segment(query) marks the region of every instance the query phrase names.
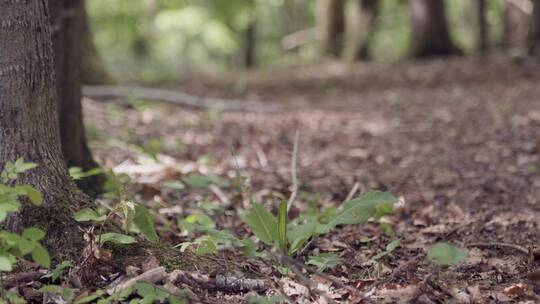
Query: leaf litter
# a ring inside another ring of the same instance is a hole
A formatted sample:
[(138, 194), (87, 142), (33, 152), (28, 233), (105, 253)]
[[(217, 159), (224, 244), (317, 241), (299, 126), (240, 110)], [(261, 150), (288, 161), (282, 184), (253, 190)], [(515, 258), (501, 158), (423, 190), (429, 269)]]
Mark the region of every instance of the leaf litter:
[[(185, 284), (191, 280), (213, 284), (216, 274), (189, 272), (181, 284), (172, 284), (170, 272), (155, 283), (189, 290), (192, 301), (210, 303), (244, 303), (257, 297), (270, 301), (272, 296), (298, 303), (393, 303), (399, 301), (434, 303), (452, 301), (456, 303), (527, 302), (540, 301), (534, 272), (539, 265), (535, 258), (506, 244), (519, 246), (532, 253), (540, 243), (539, 218), (540, 182), (540, 101), (540, 75), (499, 58), (489, 65), (463, 58), (419, 64), (405, 63), (389, 67), (361, 64), (349, 68), (321, 65), (249, 75), (245, 92), (230, 90), (234, 77), (228, 80), (209, 77), (188, 80), (178, 86), (183, 90), (197, 95), (242, 98), (280, 103), (288, 108), (284, 113), (251, 113), (225, 112), (214, 114), (165, 105), (143, 109), (121, 108), (121, 114), (109, 115), (108, 108), (116, 106), (85, 98), (84, 106), (92, 147), (102, 166), (129, 175), (132, 185), (131, 194), (157, 214), (157, 230), (162, 242), (172, 246), (207, 236), (207, 231), (183, 227), (180, 221), (193, 214), (205, 214), (221, 229), (241, 238), (255, 240), (242, 218), (251, 210), (251, 198), (261, 209), (276, 215), (279, 202), (287, 198), (292, 190), (290, 161), (295, 131), (300, 131), (297, 171), (299, 194), (289, 213), (290, 219), (340, 206), (357, 183), (359, 196), (371, 190), (387, 191), (400, 198), (394, 213), (383, 217), (384, 226), (374, 219), (359, 225), (339, 225), (337, 230), (310, 239), (293, 259), (304, 264), (312, 257), (333, 257), (329, 260), (315, 259), (315, 265), (327, 266), (324, 273), (341, 282), (341, 286), (303, 268), (284, 270), (262, 258), (247, 259), (240, 249), (226, 242), (218, 243), (218, 257), (242, 265), (246, 272), (257, 273), (269, 284), (264, 291), (235, 291)], [(455, 266), (436, 266), (427, 259), (428, 248), (440, 241), (454, 244), (467, 252), (467, 259)], [(389, 243), (399, 239), (399, 245), (389, 249)], [(356, 295), (344, 286), (360, 291)], [(195, 245), (185, 250), (197, 250)]]

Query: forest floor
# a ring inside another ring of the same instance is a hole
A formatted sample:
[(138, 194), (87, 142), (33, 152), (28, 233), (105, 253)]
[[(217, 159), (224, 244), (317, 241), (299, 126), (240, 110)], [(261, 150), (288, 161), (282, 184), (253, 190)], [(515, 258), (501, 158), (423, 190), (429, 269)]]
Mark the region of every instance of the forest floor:
[[(308, 256), (330, 251), (340, 256), (343, 263), (325, 272), (339, 279), (344, 285), (329, 281), (315, 274), (281, 273), (266, 262), (246, 260), (237, 249), (225, 248), (216, 255), (245, 266), (273, 284), (266, 294), (284, 294), (295, 303), (392, 303), (396, 302), (435, 303), (491, 303), (540, 302), (540, 275), (528, 275), (540, 266), (535, 259), (535, 249), (540, 247), (540, 71), (501, 59), (487, 60), (457, 58), (453, 59), (402, 63), (393, 65), (357, 64), (350, 66), (334, 63), (222, 77), (207, 77), (188, 80), (177, 86), (178, 90), (201, 96), (260, 101), (281, 107), (283, 111), (268, 113), (193, 110), (169, 104), (133, 101), (131, 108), (85, 99), (84, 108), (93, 151), (103, 166), (128, 175), (136, 186), (133, 195), (155, 211), (161, 240), (172, 245), (191, 240), (200, 234), (182, 234), (176, 221), (193, 213), (209, 215), (218, 227), (245, 238), (251, 233), (240, 216), (250, 208), (245, 188), (233, 186), (239, 175), (253, 197), (275, 213), (280, 196), (287, 198), (291, 191), (291, 153), (296, 129), (300, 132), (297, 173), (301, 192), (291, 212), (292, 217), (313, 208), (338, 207), (358, 182), (360, 194), (370, 190), (388, 191), (401, 199), (396, 212), (384, 219), (393, 226), (393, 235), (373, 220), (366, 224), (344, 226), (326, 235), (314, 238), (295, 259), (304, 262)], [(426, 250), (437, 241), (449, 242), (468, 250), (468, 259), (456, 266), (439, 269), (426, 259)], [(249, 295), (219, 291), (209, 292), (186, 286), (205, 303), (245, 302)], [(171, 181), (186, 180), (192, 173), (218, 177), (213, 187), (181, 187)], [(399, 246), (376, 263), (369, 261), (395, 239), (400, 239)], [(345, 286), (360, 290), (365, 298), (353, 294)]]

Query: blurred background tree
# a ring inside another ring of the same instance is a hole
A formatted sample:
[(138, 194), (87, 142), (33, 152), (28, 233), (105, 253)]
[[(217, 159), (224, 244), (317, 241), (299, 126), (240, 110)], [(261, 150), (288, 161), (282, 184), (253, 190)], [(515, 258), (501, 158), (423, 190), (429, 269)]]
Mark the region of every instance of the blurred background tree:
[(316, 62), (327, 56), (344, 59), (348, 61), (365, 60), (392, 62), (414, 56), (444, 55), (485, 53), (488, 49), (506, 49), (509, 54), (523, 54), (534, 48), (536, 22), (532, 22), (533, 3), (529, 0), (336, 0), (93, 0), (87, 2), (87, 11), (90, 18), (93, 37), (99, 54), (93, 57), (91, 66), (100, 67), (103, 59), (109, 74), (100, 73), (98, 79), (120, 79), (132, 82), (168, 82), (200, 74), (214, 74), (254, 68), (262, 69)]

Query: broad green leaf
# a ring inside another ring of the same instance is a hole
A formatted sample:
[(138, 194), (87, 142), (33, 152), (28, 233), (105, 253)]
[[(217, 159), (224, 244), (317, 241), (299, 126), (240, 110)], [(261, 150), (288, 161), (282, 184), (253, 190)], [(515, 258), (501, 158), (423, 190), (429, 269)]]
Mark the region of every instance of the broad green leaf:
[(245, 256), (249, 258), (254, 257), (256, 254), (257, 245), (256, 244), (252, 239), (248, 238), (241, 240), (242, 245), (242, 249)]
[(189, 224), (189, 227), (196, 228), (204, 230), (214, 229), (216, 226), (214, 221), (209, 216), (202, 214), (192, 214), (188, 216), (182, 221), (179, 221)]
[(14, 164), (13, 163), (14, 171), (17, 173), (22, 173), (26, 171), (37, 167), (37, 164), (33, 163), (26, 163), (22, 158), (18, 158)]
[[(154, 299), (155, 300), (164, 300), (168, 297), (168, 293), (165, 292), (148, 283), (141, 282), (135, 284), (134, 287), (138, 295), (139, 295), (144, 298), (150, 297)], [(148, 303), (153, 303), (153, 301), (152, 301)]]
[(206, 239), (197, 244), (199, 245), (198, 246), (196, 250), (196, 254), (199, 255), (204, 255), (208, 254), (215, 253), (217, 249), (215, 242), (209, 239)]
[(52, 272), (48, 275), (44, 276), (45, 277), (51, 277), (51, 281), (53, 282), (57, 281), (60, 277), (64, 269), (71, 267), (72, 265), (71, 261), (63, 261), (62, 263), (58, 264)]
[(283, 253), (287, 253), (287, 212), (287, 202), (285, 201), (281, 201), (279, 206), (278, 215), (278, 240), (280, 248), (281, 249)]
[(19, 195), (26, 195), (34, 205), (39, 206), (41, 205), (42, 201), (42, 196), (40, 192), (38, 190), (31, 186), (25, 185), (18, 185), (13, 188), (13, 191), (17, 193)]
[(459, 248), (447, 243), (440, 242), (432, 246), (428, 251), (427, 256), (429, 260), (440, 266), (455, 265), (463, 261), (467, 258), (467, 251)]
[(371, 261), (376, 261), (385, 256), (389, 254), (395, 250), (399, 245), (401, 240), (397, 239), (391, 242), (386, 246), (385, 251), (382, 252), (378, 254), (371, 258)]
[(8, 213), (11, 212), (15, 212), (19, 211), (20, 205), (18, 202), (6, 202), (4, 203), (0, 203), (0, 222), (4, 221), (7, 216)]
[(189, 187), (194, 188), (206, 188), (213, 184), (222, 187), (224, 187), (228, 185), (225, 181), (218, 177), (214, 176), (208, 176), (197, 174), (192, 174), (190, 175), (184, 179), (184, 181)]
[(154, 227), (154, 223), (153, 218), (147, 209), (143, 205), (139, 204), (135, 204), (135, 215), (133, 221), (141, 233), (149, 240), (154, 241), (158, 241), (159, 239)]
[(180, 181), (174, 180), (170, 180), (162, 183), (164, 187), (176, 190), (181, 190), (185, 188), (185, 184)]
[(22, 237), (18, 236), (17, 235), (18, 239), (17, 242), (17, 246), (19, 250), (21, 255), (23, 256), (32, 252), (38, 244), (37, 242), (28, 240)]
[(377, 208), (382, 208), (378, 210), (387, 210), (387, 207), (380, 207), (389, 204), (393, 204), (397, 202), (397, 199), (388, 192), (370, 191), (362, 196), (344, 203), (343, 209), (338, 216), (325, 225), (325, 230), (329, 231), (338, 225), (347, 224), (359, 224), (368, 220), (368, 219), (377, 215)]
[(245, 215), (244, 220), (249, 227), (256, 236), (263, 242), (268, 245), (273, 245), (277, 239), (277, 219), (260, 204), (253, 204), (252, 210), (247, 214)]
[(108, 242), (111, 242), (117, 244), (129, 244), (136, 243), (136, 239), (131, 236), (123, 234), (117, 233), (106, 233), (102, 234), (98, 237), (100, 244), (104, 244)]
[(310, 264), (316, 266), (321, 272), (327, 269), (332, 268), (336, 266), (341, 264), (342, 262), (340, 257), (333, 253), (322, 253), (317, 256), (310, 256), (308, 262), (307, 260), (307, 264)]
[(6, 272), (12, 271), (13, 264), (15, 263), (15, 260), (12, 258), (4, 255), (0, 255), (0, 271), (8, 271)]
[(317, 234), (317, 229), (320, 224), (316, 221), (312, 221), (304, 224), (293, 225), (289, 225), (287, 238), (288, 238), (290, 245), (289, 252), (292, 254), (299, 250), (308, 239)]
[(143, 297), (151, 295), (155, 295), (156, 291), (155, 287), (153, 285), (146, 283), (142, 282), (134, 284), (134, 288), (136, 289), (138, 295), (142, 296)]
[(38, 241), (44, 238), (46, 234), (45, 233), (44, 231), (38, 228), (32, 227), (30, 228), (24, 229), (21, 236), (25, 238), (34, 241)]
[(69, 169), (69, 173), (73, 180), (79, 180), (88, 177), (94, 176), (103, 173), (103, 171), (101, 168), (97, 168), (91, 169), (85, 172), (79, 167), (70, 167)]
[(101, 298), (101, 295), (95, 294), (93, 294), (79, 299), (74, 303), (77, 304), (82, 304), (91, 303), (100, 298)]
[(45, 247), (37, 243), (36, 243), (34, 248), (31, 254), (33, 260), (37, 263), (45, 268), (49, 268), (50, 266), (50, 257), (48, 252)]
[(89, 208), (85, 208), (80, 210), (73, 215), (74, 219), (79, 222), (85, 222), (89, 221), (100, 222), (104, 221), (107, 217), (106, 215), (100, 215), (94, 210)]

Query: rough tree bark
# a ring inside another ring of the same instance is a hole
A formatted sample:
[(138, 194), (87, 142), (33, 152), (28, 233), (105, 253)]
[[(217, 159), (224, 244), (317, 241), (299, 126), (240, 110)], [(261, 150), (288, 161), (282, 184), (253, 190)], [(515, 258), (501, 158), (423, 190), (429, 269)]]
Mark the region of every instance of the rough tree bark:
[(486, 1), (484, 0), (476, 0), (477, 11), (478, 33), (478, 49), (481, 54), (485, 54), (487, 52), (489, 45), (488, 31), (487, 24), (487, 19), (486, 12), (487, 14)]
[(321, 52), (325, 55), (341, 56), (342, 51), (342, 37), (345, 30), (345, 14), (344, 10), (345, 2), (344, 0), (318, 0), (317, 6), (317, 11), (318, 23), (320, 31), (321, 45)]
[(533, 8), (531, 18), (531, 22), (528, 39), (528, 49), (529, 55), (536, 56), (540, 56), (540, 2), (536, 1), (537, 2), (533, 2)]
[(444, 56), (460, 54), (459, 50), (452, 42), (450, 38), (446, 17), (445, 8), (445, 4), (443, 0), (409, 0), (409, 7), (412, 24), (412, 54), (416, 57)]
[[(52, 27), (52, 34), (55, 65), (61, 139), (63, 155), (68, 167), (80, 167), (86, 171), (97, 167), (87, 144), (84, 126), (81, 99), (81, 34), (86, 25), (83, 19), (77, 15), (84, 11), (84, 1), (78, 0), (49, 0), (50, 16)], [(77, 181), (78, 186), (86, 193), (92, 196), (96, 196), (101, 192), (104, 179), (102, 175), (95, 175)]]
[(346, 35), (343, 58), (348, 62), (355, 61), (365, 60), (369, 59), (368, 49), (370, 42), (373, 37), (375, 25), (378, 15), (379, 0), (358, 0), (355, 4), (350, 16), (347, 17)]
[(17, 183), (31, 184), (41, 191), (44, 199), (42, 208), (25, 207), (19, 217), (10, 216), (14, 229), (32, 225), (42, 228), (47, 232), (45, 243), (53, 257), (57, 260), (64, 258), (76, 259), (80, 254), (83, 244), (82, 237), (77, 224), (71, 217), (73, 211), (89, 204), (87, 197), (79, 191), (69, 177), (66, 165), (62, 156), (58, 118), (58, 109), (50, 32), (49, 13), (47, 7), (47, 0), (1, 0), (0, 6), (0, 164), (2, 168), (6, 162), (21, 157), (28, 161), (36, 163), (39, 167), (31, 170), (21, 176)]

